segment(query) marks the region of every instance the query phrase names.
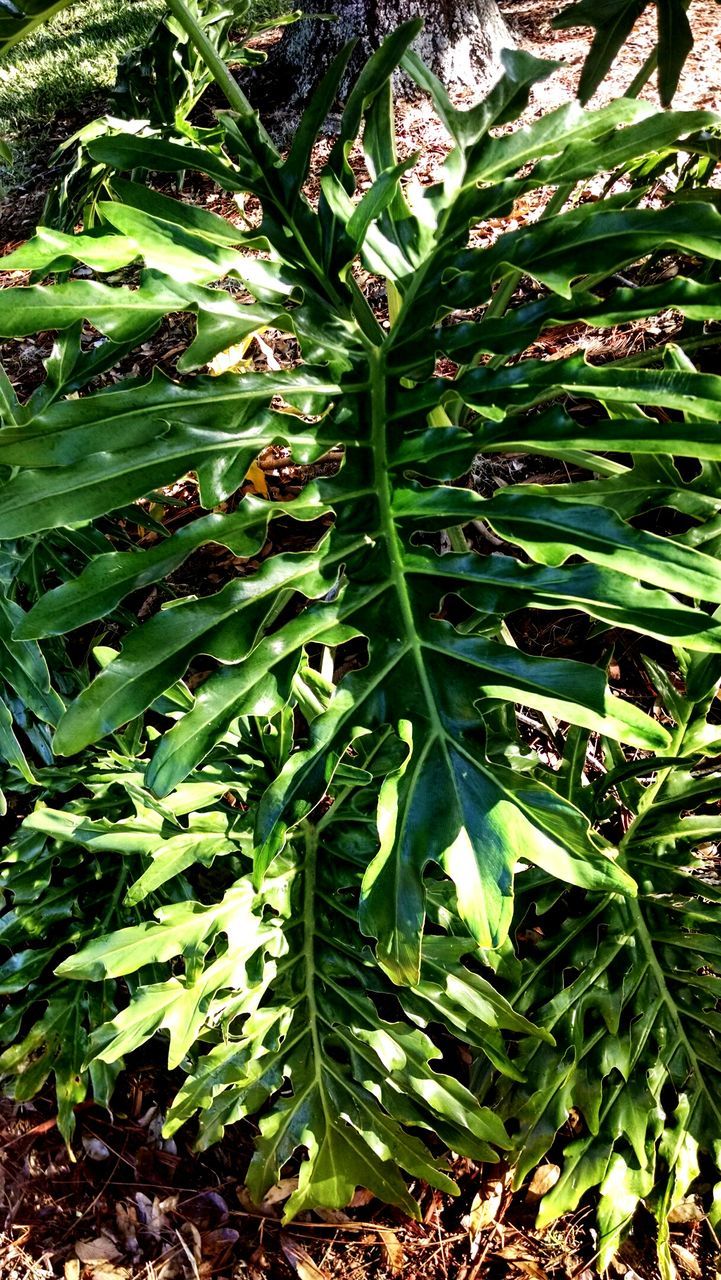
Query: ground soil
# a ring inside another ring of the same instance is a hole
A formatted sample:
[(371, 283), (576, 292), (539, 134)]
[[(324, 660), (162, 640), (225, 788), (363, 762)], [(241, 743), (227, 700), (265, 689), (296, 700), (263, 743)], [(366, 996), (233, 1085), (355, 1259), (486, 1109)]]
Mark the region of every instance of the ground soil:
[[(346, 1213), (305, 1215), (286, 1229), (281, 1226), (283, 1200), (293, 1188), (290, 1179), (260, 1207), (249, 1204), (242, 1181), (252, 1148), (253, 1126), (237, 1125), (211, 1153), (193, 1154), (191, 1128), (169, 1144), (160, 1139), (161, 1118), (175, 1087), (161, 1063), (144, 1058), (125, 1073), (112, 1116), (91, 1105), (80, 1108), (72, 1160), (56, 1128), (52, 1092), (24, 1105), (0, 1104), (0, 1272), (1, 1280), (221, 1280), (299, 1277), (303, 1280), (380, 1280), (400, 1274), (408, 1280), (501, 1280), (524, 1276), (536, 1280), (594, 1280), (596, 1244), (591, 1207), (586, 1205), (542, 1233), (533, 1229), (535, 1192), (512, 1195), (505, 1169), (456, 1161), (454, 1168), (461, 1194), (454, 1201), (419, 1185), (414, 1188), (423, 1212), (418, 1224), (362, 1195)], [(519, 43), (538, 54), (557, 58), (563, 65), (536, 94), (530, 110), (535, 115), (571, 96), (589, 43), (586, 31), (554, 32), (550, 24), (559, 0), (503, 0), (502, 9)], [(721, 11), (706, 0), (695, 0), (689, 11), (697, 42), (676, 105), (721, 107), (721, 81), (717, 74), (721, 49)], [(47, 166), (32, 182), (10, 196), (0, 214), (0, 252), (27, 238), (38, 219), (48, 175)], [(420, 177), (430, 181), (443, 159), (447, 145), (424, 104), (400, 110), (402, 145), (422, 152)], [(640, 1216), (614, 1270), (629, 1280), (657, 1280), (650, 1223)], [(187, 341), (187, 318), (174, 317), (123, 372), (145, 372), (158, 359), (169, 372)], [(625, 89), (650, 51), (651, 17), (641, 19), (619, 62), (597, 96), (603, 102)], [(46, 347), (34, 341), (5, 346), (9, 375), (22, 397), (36, 385)], [(716, 1274), (702, 1225), (674, 1228), (688, 1274), (712, 1280)], [(62, 119), (56, 123), (55, 141), (68, 136), (86, 121)], [(218, 194), (201, 186), (198, 192), (216, 212), (228, 212)], [(278, 349), (273, 356), (291, 364), (293, 351)], [(634, 332), (629, 354), (645, 339)], [(653, 98), (653, 84), (643, 92)]]

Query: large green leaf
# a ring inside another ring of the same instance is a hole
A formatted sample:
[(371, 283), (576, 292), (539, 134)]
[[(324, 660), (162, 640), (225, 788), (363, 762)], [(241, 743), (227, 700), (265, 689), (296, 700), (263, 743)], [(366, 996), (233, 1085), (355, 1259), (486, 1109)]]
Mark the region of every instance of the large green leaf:
[[(290, 759), (260, 808), (258, 874), (282, 845), (285, 833), (320, 800), (331, 774), (322, 760), (339, 760), (358, 723), (410, 723), (412, 755), (383, 824), (396, 833), (366, 886), (365, 920), (390, 958), (402, 934), (408, 957), (396, 978), (418, 976), (426, 867), (436, 861), (455, 881), (462, 918), (483, 945), (501, 941), (509, 919), (515, 850), (573, 883), (629, 889), (631, 885), (571, 805), (491, 759), (479, 739), (478, 703), (511, 700), (647, 749), (666, 749), (667, 731), (611, 694), (601, 672), (514, 652), (498, 640), (456, 634), (450, 622), (433, 617), (451, 584), (432, 551), (422, 557), (406, 540), (416, 527), (440, 528), (484, 516), (496, 531), (551, 567), (578, 555), (610, 572), (585, 604), (592, 616), (618, 617), (618, 574), (673, 592), (682, 573), (688, 593), (704, 600), (720, 600), (721, 578), (713, 558), (632, 527), (606, 509), (588, 523), (588, 507), (527, 490), (502, 492), (489, 503), (444, 485), (422, 489), (405, 475), (408, 437), (418, 413), (438, 403), (447, 385), (428, 379), (419, 389), (405, 388), (402, 368), (388, 376), (385, 351), (405, 350), (425, 315), (411, 306), (419, 286), (450, 272), (458, 300), (469, 286), (490, 288), (500, 267), (526, 265), (532, 255), (535, 275), (568, 295), (593, 242), (596, 265), (610, 271), (668, 238), (715, 257), (718, 216), (711, 207), (691, 222), (685, 209), (571, 211), (562, 253), (546, 224), (505, 235), (490, 250), (457, 252), (462, 234), (437, 196), (438, 229), (404, 240), (408, 253), (423, 253), (421, 270), (413, 276), (384, 231), (398, 195), (387, 145), (380, 89), (413, 27), (379, 55), (347, 113), (357, 129), (362, 98), (372, 121), (368, 145), (377, 184), (358, 213), (343, 214), (349, 173), (334, 151), (319, 218), (302, 202), (293, 215), (299, 238), (290, 249), (279, 227), (288, 215), (289, 190), (280, 161), (260, 171), (272, 149), (248, 118), (246, 136), (227, 125), (239, 181), (266, 201), (265, 233), (299, 294), (328, 296), (341, 317), (352, 316), (356, 303), (345, 281), (344, 219), (374, 258), (383, 258), (406, 302), (395, 330), (384, 343), (361, 311), (352, 368), (342, 384), (345, 410), (332, 410), (319, 432), (287, 433), (299, 459), (334, 442), (344, 444), (348, 458), (339, 478), (323, 486), (337, 513), (333, 537), (304, 561), (281, 557), (215, 596), (163, 611), (126, 640), (124, 652), (67, 711), (56, 737), (56, 749), (71, 753), (144, 711), (203, 653), (238, 667), (237, 678), (215, 680), (175, 752), (171, 734), (149, 776), (170, 786), (211, 742), (210, 726), (226, 726), (239, 708), (262, 703), (262, 667), (272, 646), (275, 661), (288, 661), (308, 639), (341, 626), (370, 635), (370, 665), (350, 678), (303, 752)], [(260, 407), (273, 392), (316, 411), (340, 392), (334, 380), (303, 372), (178, 384), (163, 380), (56, 404), (0, 439), (9, 463), (32, 447), (40, 465), (7, 482), (1, 530), (8, 537), (100, 514), (112, 500), (119, 505), (178, 475), (206, 449), (219, 460), (199, 467), (205, 503), (225, 499), (283, 421)], [(458, 203), (468, 184), (503, 182), (533, 156), (545, 181), (554, 155), (559, 174), (596, 164), (593, 139), (615, 127), (620, 156), (648, 146), (650, 123), (644, 108), (565, 113), (564, 118), (512, 137), (504, 149), (485, 132), (506, 107), (502, 90), (475, 127), (461, 127), (462, 143), (449, 166)], [(526, 361), (512, 367), (468, 372), (456, 384), (464, 400), (500, 419), (559, 391), (675, 407), (692, 394), (694, 411), (711, 416), (718, 402), (717, 378), (667, 371), (652, 373)], [(118, 185), (121, 201), (102, 211), (119, 236), (94, 236), (102, 260), (127, 241), (152, 264), (161, 253), (190, 253), (201, 278), (211, 278), (222, 267), (216, 253), (238, 233), (211, 215), (186, 212), (166, 197), (140, 198), (132, 184)], [(346, 576), (332, 605), (317, 604), (304, 623), (272, 643), (263, 620), (278, 589), (292, 587), (311, 600), (328, 595), (341, 563)], [(61, 600), (82, 600), (82, 578), (45, 601), (23, 634), (61, 630), (71, 613), (49, 618)], [(160, 574), (205, 537), (203, 524), (150, 555)], [(107, 325), (107, 296), (60, 286), (59, 304), (85, 306)], [(114, 553), (119, 592), (150, 579), (123, 554)], [(656, 140), (663, 146), (702, 122), (693, 115), (667, 118)], [(146, 283), (150, 306), (173, 306), (158, 276)], [(218, 430), (220, 406), (245, 414), (251, 430), (241, 443), (243, 417)], [(522, 58), (508, 65), (520, 84), (540, 71)], [(116, 453), (97, 452), (111, 422), (123, 447)], [(709, 624), (697, 614), (694, 643), (712, 645)], [(303, 325), (291, 310), (285, 317), (307, 346)], [(41, 298), (46, 311), (54, 295), (46, 287)], [(128, 313), (139, 305), (137, 293), (128, 295)], [(388, 879), (404, 889), (387, 896)], [(208, 294), (197, 295), (201, 316)]]
[[(596, 33), (585, 62), (579, 86), (579, 95), (582, 101), (587, 101), (602, 82), (631, 33), (639, 17), (651, 4), (652, 0), (606, 0), (601, 6), (589, 0), (577, 0), (558, 14), (553, 25), (557, 27), (591, 26)], [(662, 104), (667, 107), (673, 99), (685, 61), (693, 46), (693, 37), (687, 14), (687, 0), (653, 0), (656, 5), (658, 26), (657, 53), (659, 72), (658, 86)]]
[[(200, 1112), (201, 1147), (216, 1139), (232, 1123), (268, 1099), (248, 1179), (251, 1192), (259, 1201), (298, 1148), (304, 1150), (299, 1183), (285, 1210), (287, 1220), (311, 1205), (338, 1208), (361, 1186), (415, 1215), (418, 1211), (398, 1168), (453, 1193), (456, 1187), (417, 1133), (436, 1129), (461, 1152), (491, 1160), (510, 1140), (490, 1109), (479, 1107), (465, 1086), (435, 1066), (440, 1053), (423, 1026), (443, 1012), (495, 1061), (514, 1072), (500, 1034), (535, 1035), (534, 1027), (515, 1013), (484, 977), (463, 963), (468, 941), (444, 951), (430, 944), (420, 984), (407, 996), (413, 1021), (380, 1014), (377, 997), (392, 998), (388, 980), (356, 949), (352, 922), (333, 903), (332, 887), (358, 888), (358, 859), (374, 847), (371, 795), (366, 818), (351, 839), (340, 799), (322, 838), (309, 829), (287, 851), (259, 896), (252, 890), (249, 876), (241, 879), (213, 907), (185, 901), (156, 911), (156, 920), (96, 939), (58, 966), (58, 977), (80, 983), (106, 981), (137, 972), (140, 979), (130, 1004), (89, 1037), (87, 1061), (112, 1065), (160, 1030), (168, 1036), (170, 1065), (184, 1064), (189, 1073), (169, 1112), (165, 1130), (170, 1135), (191, 1115)], [(186, 1061), (201, 1028), (226, 1027), (221, 1036), (212, 1032), (210, 1049)], [(159, 983), (143, 977), (151, 966), (175, 957), (175, 976)], [(382, 738), (362, 754), (371, 771), (383, 773)], [(42, 809), (30, 825), (56, 828), (61, 817)], [(106, 824), (100, 840), (121, 839), (129, 824)], [(93, 844), (92, 824), (73, 821), (74, 833)], [(438, 963), (448, 968), (439, 980)]]
[(659, 668), (649, 668), (679, 724), (673, 741), (677, 768), (658, 770), (652, 758), (632, 772), (620, 765), (594, 789), (599, 805), (617, 784), (632, 815), (622, 846), (623, 863), (640, 884), (638, 900), (588, 898), (575, 912), (563, 903), (565, 918), (559, 931), (550, 916), (532, 914), (539, 887), (529, 883), (517, 906), (537, 931), (537, 946), (521, 972), (519, 1006), (554, 1035), (557, 1047), (541, 1046), (521, 1055), (527, 1083), (502, 1090), (501, 1115), (521, 1118), (516, 1181), (519, 1185), (546, 1152), (572, 1112), (581, 1117), (572, 1137), (564, 1137), (561, 1177), (540, 1203), (540, 1226), (575, 1208), (588, 1189), (599, 1189), (600, 1266), (611, 1260), (641, 1198), (646, 1200), (659, 1221), (659, 1264), (665, 1280), (676, 1275), (670, 1249), (669, 1214), (684, 1204), (698, 1182), (700, 1153), (709, 1152), (719, 1128), (720, 1022), (716, 1007), (720, 989), (718, 936), (721, 902), (698, 845), (704, 834), (719, 831), (714, 806), (719, 779), (712, 760), (702, 763), (699, 754), (716, 750), (703, 732), (720, 672), (718, 660), (682, 659), (687, 694), (673, 692)]
[[(260, 1196), (299, 1148), (308, 1153), (289, 1211), (344, 1204), (359, 1183), (409, 1210), (412, 1204), (398, 1169), (448, 1185), (409, 1127), (432, 1128), (453, 1150), (486, 1156), (507, 1142), (493, 1112), (475, 1110), (466, 1088), (434, 1069), (436, 1050), (428, 1028), (439, 1019), (518, 1086), (521, 1070), (500, 1034), (531, 1031), (480, 970), (481, 955), (513, 974), (507, 939), (514, 915), (514, 881), (596, 905), (607, 894), (629, 937), (640, 937), (648, 880), (622, 828), (637, 799), (637, 760), (677, 760), (684, 672), (707, 684), (719, 649), (719, 480), (715, 454), (721, 377), (696, 371), (677, 350), (657, 368), (534, 358), (527, 348), (544, 328), (557, 340), (571, 322), (611, 324), (676, 305), (693, 322), (718, 315), (718, 287), (686, 280), (618, 291), (612, 278), (655, 253), (678, 249), (717, 268), (721, 219), (712, 202), (643, 207), (640, 186), (498, 235), (492, 243), (469, 242), (469, 223), (501, 216), (523, 192), (597, 177), (608, 165), (671, 159), (716, 119), (707, 113), (652, 114), (633, 101), (594, 112), (566, 108), (517, 132), (501, 132), (550, 68), (521, 52), (507, 55), (505, 76), (481, 105), (461, 113), (411, 54), (404, 64), (430, 92), (455, 143), (438, 183), (418, 194), (397, 158), (389, 78), (419, 29), (409, 23), (372, 58), (351, 95), (321, 179), (317, 209), (304, 195), (314, 132), (344, 63), (337, 61), (284, 159), (248, 106), (220, 119), (213, 149), (126, 135), (90, 144), (102, 163), (179, 173), (192, 166), (260, 202), (260, 221), (247, 231), (118, 180), (91, 234), (42, 233), (5, 263), (53, 273), (84, 261), (98, 272), (141, 261), (149, 268), (136, 289), (83, 279), (29, 287), (0, 309), (0, 333), (28, 334), (34, 321), (61, 329), (45, 388), (24, 407), (2, 393), (0, 532), (10, 557), (36, 556), (46, 538), (104, 538), (87, 566), (40, 560), (39, 572), (10, 575), (15, 645), (55, 644), (74, 626), (75, 672), (53, 744), (73, 774), (103, 736), (134, 757), (133, 812), (97, 813), (76, 800), (39, 807), (24, 831), (54, 850), (134, 860), (124, 891), (142, 914), (137, 927), (116, 918), (87, 927), (56, 973), (58, 983), (98, 982), (138, 973), (132, 998), (91, 1033), (87, 1060), (111, 1066), (155, 1033), (169, 1036), (171, 1061), (190, 1068), (169, 1125), (203, 1111), (203, 1143), (268, 1103), (250, 1184)], [(106, 332), (108, 362), (174, 310), (197, 314), (198, 334), (176, 375), (123, 379), (97, 391), (79, 343), (83, 318)], [(185, 377), (227, 343), (270, 324), (287, 336), (264, 372)], [(252, 460), (275, 444), (279, 463), (316, 482), (295, 503), (250, 501), (241, 491)], [(242, 801), (206, 814), (172, 810), (177, 787), (199, 785), (199, 765)], [(625, 651), (625, 630), (653, 677), (669, 668), (660, 697), (630, 698), (611, 650)], [(192, 886), (215, 859), (242, 888), (236, 922)], [(558, 459), (557, 485), (533, 483), (538, 471), (496, 470), (501, 452)], [(612, 1161), (603, 1211), (616, 1240), (613, 1187), (624, 1205), (645, 1180)], [(380, 325), (357, 281), (360, 264), (389, 294), (391, 327)], [(120, 631), (122, 650), (92, 678), (97, 621)], [(607, 757), (607, 792), (591, 791), (584, 770), (589, 734)], [(537, 283), (539, 299), (501, 317), (521, 272)], [(234, 553), (230, 582), (197, 567), (216, 545)], [(371, 184), (361, 193), (348, 157), (361, 134)], [(176, 533), (161, 492), (178, 480), (186, 502)], [(554, 610), (578, 639), (573, 660), (546, 624)], [(704, 720), (685, 745), (711, 750), (719, 734)], [(8, 746), (16, 786), (33, 786), (11, 739)], [(457, 374), (435, 377), (438, 351), (463, 361)], [(563, 1073), (547, 1033), (542, 1046), (555, 1085)], [(127, 524), (150, 530), (142, 549), (128, 545)], [(699, 835), (677, 811), (671, 839)], [(105, 778), (96, 800), (124, 792)], [(464, 482), (481, 452), (480, 485)], [(392, 743), (376, 766), (370, 744)], [(239, 279), (254, 301), (235, 301)], [(599, 951), (616, 944), (591, 931)], [(209, 289), (228, 270), (237, 280)]]
[(282, 308), (237, 302), (224, 291), (205, 288), (195, 289), (186, 283), (180, 286), (171, 278), (145, 272), (138, 288), (132, 290), (118, 285), (111, 286), (92, 280), (71, 280), (51, 287), (33, 285), (0, 294), (0, 330), (6, 337), (19, 337), (37, 332), (39, 328), (64, 329), (77, 321), (86, 320), (115, 343), (144, 341), (167, 314), (178, 311), (192, 312), (197, 315), (197, 338), (183, 355), (182, 368), (189, 370), (210, 362), (215, 356), (256, 331), (270, 325), (281, 327), (284, 322)]
[(108, 615), (131, 592), (160, 581), (174, 571), (197, 549), (208, 544), (226, 546), (235, 556), (249, 558), (260, 551), (267, 537), (269, 521), (280, 514), (291, 513), (295, 518), (312, 520), (324, 515), (326, 509), (313, 489), (309, 487), (295, 503), (269, 503), (248, 495), (235, 513), (226, 515), (210, 514), (186, 526), (175, 535), (134, 556), (124, 552), (108, 552), (92, 559), (80, 575), (44, 595), (17, 626), (17, 635), (21, 640), (59, 634)]

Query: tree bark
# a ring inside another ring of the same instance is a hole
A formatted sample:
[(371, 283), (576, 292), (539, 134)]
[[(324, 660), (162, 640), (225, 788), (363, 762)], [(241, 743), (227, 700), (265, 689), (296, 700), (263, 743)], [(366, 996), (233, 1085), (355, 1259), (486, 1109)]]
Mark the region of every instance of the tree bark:
[(289, 29), (272, 54), (267, 70), (267, 86), (277, 99), (276, 105), (293, 111), (307, 102), (316, 83), (342, 45), (351, 38), (358, 37), (360, 42), (341, 92), (344, 96), (354, 76), (370, 54), (392, 30), (408, 19), (422, 16), (426, 25), (415, 45), (420, 56), (441, 79), (452, 96), (468, 97), (469, 92), (476, 98), (489, 88), (502, 72), (501, 51), (513, 46), (513, 40), (498, 8), (497, 0), (308, 0), (312, 12), (337, 15), (337, 21), (303, 19)]

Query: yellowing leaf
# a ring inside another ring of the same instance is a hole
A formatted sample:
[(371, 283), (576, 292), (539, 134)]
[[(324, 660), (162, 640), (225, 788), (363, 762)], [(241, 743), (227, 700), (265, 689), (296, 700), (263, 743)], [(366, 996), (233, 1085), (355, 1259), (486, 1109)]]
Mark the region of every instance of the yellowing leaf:
[(526, 1194), (526, 1201), (533, 1202), (539, 1200), (555, 1185), (559, 1178), (561, 1173), (560, 1167), (552, 1163), (546, 1163), (538, 1166), (528, 1186)]
[(242, 373), (253, 370), (254, 365), (252, 359), (247, 358), (247, 352), (257, 335), (254, 331), (237, 343), (215, 356), (209, 366), (210, 375), (216, 377), (226, 373)]
[(254, 460), (247, 473), (244, 482), (250, 486), (250, 491), (261, 497), (265, 498), (269, 498), (269, 493), (266, 474), (259, 464), (257, 460)]

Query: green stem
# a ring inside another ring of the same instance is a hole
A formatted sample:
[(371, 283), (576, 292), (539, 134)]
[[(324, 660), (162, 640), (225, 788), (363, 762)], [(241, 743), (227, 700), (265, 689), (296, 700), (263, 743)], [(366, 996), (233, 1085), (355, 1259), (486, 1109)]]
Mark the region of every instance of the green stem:
[[(641, 797), (636, 815), (619, 844), (619, 854), (623, 855), (632, 839), (636, 838), (637, 832), (642, 823), (647, 812), (661, 789), (673, 771), (674, 765), (668, 765), (658, 771), (654, 780), (645, 790)], [(672, 737), (671, 743), (665, 756), (675, 758), (681, 755), (681, 750), (688, 727), (691, 711), (690, 707), (687, 717), (679, 723)]]
[(110, 926), (116, 914), (119, 903), (124, 893), (128, 878), (128, 870), (124, 865), (119, 872), (117, 883), (115, 887), (102, 922), (101, 931), (107, 930)]
[(631, 83), (624, 96), (630, 98), (637, 98), (650, 79), (657, 67), (658, 63), (658, 53), (656, 48), (648, 57)]
[(318, 1027), (319, 1017), (315, 987), (317, 973), (314, 942), (317, 923), (316, 901), (318, 842), (318, 830), (309, 822), (305, 822), (303, 832), (305, 843), (303, 912), (304, 937), (303, 942), (303, 951), (305, 974), (305, 992), (314, 1063), (314, 1074), (327, 1126), (331, 1126), (333, 1119), (328, 1114), (321, 1069), (323, 1058), (323, 1048)]
[(252, 113), (253, 109), (249, 101), (230, 72), (227, 65), (197, 20), (191, 13), (183, 0), (167, 0), (168, 7), (186, 32), (191, 42), (195, 46), (232, 109), (242, 115)]
[[(488, 307), (484, 316), (485, 320), (499, 317), (505, 314), (516, 288), (522, 277), (523, 273), (520, 269), (514, 268), (502, 280)], [(576, 182), (564, 184), (558, 187), (543, 210), (538, 221), (544, 220), (553, 216), (560, 211), (575, 188)], [(504, 357), (503, 362), (508, 358)]]
[[(613, 367), (640, 367), (663, 359), (666, 344), (661, 344), (629, 357), (622, 358), (613, 362)], [(721, 344), (721, 332), (697, 338), (677, 341), (672, 344), (679, 347), (685, 351), (697, 350)]]
[(496, 318), (505, 314), (514, 292), (522, 276), (522, 272), (514, 267), (500, 282), (489, 304), (484, 316), (485, 320)]
[[(225, 61), (206, 34), (201, 25), (189, 11), (184, 0), (168, 0), (168, 7), (181, 25), (208, 68), (213, 78), (225, 96), (231, 108), (242, 117), (254, 116), (257, 120), (257, 114), (236, 80), (231, 74)], [(281, 208), (289, 229), (307, 264), (321, 286), (323, 291), (333, 304), (346, 311), (347, 307), (331, 283), (321, 264), (317, 262), (308, 246), (294, 217), (293, 209), (282, 202), (275, 201)], [(272, 146), (271, 140), (259, 124), (264, 142)]]
[[(484, 315), (484, 320), (499, 318), (505, 314), (508, 309), (514, 292), (522, 278), (523, 272), (514, 267), (501, 281)], [(559, 186), (544, 208), (539, 221), (552, 217), (559, 212), (575, 189), (576, 183), (572, 182)], [(505, 366), (511, 357), (507, 355), (496, 355), (489, 360), (487, 367), (493, 369)], [(479, 358), (459, 370), (459, 374), (478, 366)]]
[(386, 282), (389, 311), (389, 317), (391, 328), (395, 325), (401, 312), (403, 300), (399, 291), (393, 280), (387, 276)]
[(456, 526), (450, 528), (445, 531), (450, 543), (451, 550), (455, 553), (466, 554), (468, 551), (468, 542), (461, 526)]
[[(357, 786), (354, 782), (341, 789), (334, 802), (318, 820), (315, 824), (315, 828), (318, 835), (331, 823), (337, 820), (339, 810), (347, 801), (357, 795)], [(375, 746), (368, 756), (366, 763), (373, 760), (380, 752), (385, 744), (391, 732), (391, 727), (387, 726), (379, 736)], [(346, 911), (350, 918), (357, 919), (355, 911), (347, 911), (338, 900), (330, 903), (338, 910)]]
[(379, 507), (379, 526), (387, 548), (389, 573), (399, 606), (400, 620), (405, 634), (407, 646), (413, 656), (418, 676), (418, 682), (428, 709), (429, 720), (437, 734), (443, 735), (433, 692), (423, 658), (403, 563), (403, 550), (393, 512), (393, 496), (391, 475), (387, 454), (387, 425), (386, 374), (382, 352), (375, 350), (370, 353), (372, 446), (374, 465), (374, 478)]
[(560, 212), (563, 207), (572, 194), (576, 186), (576, 182), (569, 182), (558, 187), (555, 192), (546, 205), (539, 221), (549, 218)]
[(703, 1092), (711, 1109), (721, 1121), (721, 1110), (718, 1103), (707, 1087), (701, 1065), (684, 1029), (679, 1013), (678, 1006), (668, 989), (665, 976), (657, 957), (655, 948), (638, 899), (628, 899), (625, 904), (630, 916), (633, 932), (641, 946), (661, 998), (666, 1007), (669, 1018), (677, 1031), (679, 1042), (684, 1049), (694, 1077), (699, 1083), (699, 1087)]

